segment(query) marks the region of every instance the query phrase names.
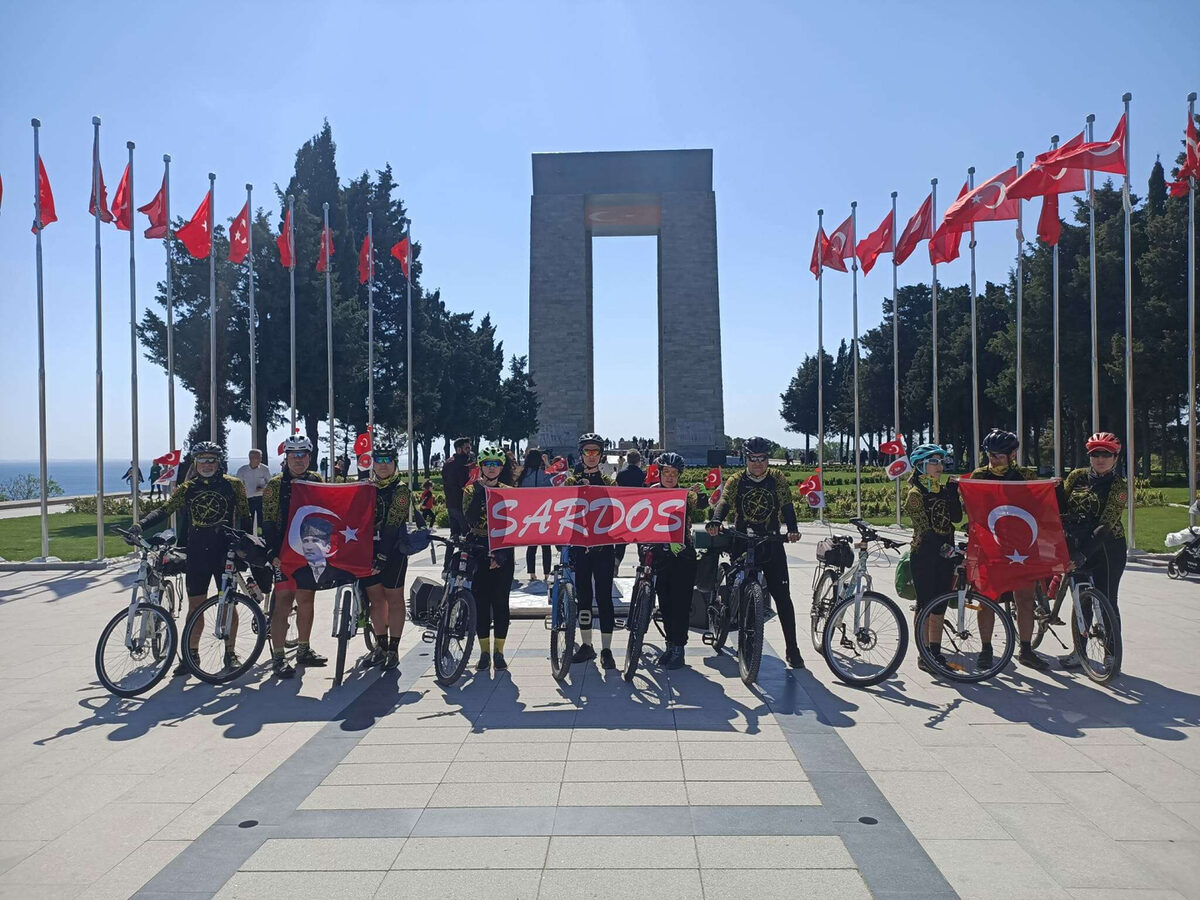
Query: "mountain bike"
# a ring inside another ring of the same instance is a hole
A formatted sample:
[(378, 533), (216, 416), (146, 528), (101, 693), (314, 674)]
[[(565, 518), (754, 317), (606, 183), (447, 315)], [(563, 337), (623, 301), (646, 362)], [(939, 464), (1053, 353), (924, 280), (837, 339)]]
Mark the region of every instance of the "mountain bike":
[[(1074, 569), (1050, 581), (1049, 596), (1040, 583), (1036, 586), (1035, 615), (1035, 630), (1031, 645), (1037, 649), (1048, 632), (1053, 635), (1063, 648), (1073, 650), (1088, 678), (1099, 684), (1108, 684), (1120, 673), (1123, 651), (1120, 621), (1113, 603), (1094, 585), (1091, 575), (1085, 570)], [(1053, 629), (1066, 624), (1059, 615), (1069, 596), (1073, 606), (1069, 621), (1072, 644), (1069, 648)]]
[(477, 565), (478, 539), (472, 537), (448, 539), (430, 534), (430, 540), (447, 545), (442, 573), (444, 588), (439, 600), (429, 611), (429, 615), (418, 618), (416, 609), (409, 610), (415, 625), (425, 628), (421, 640), (434, 645), (435, 680), (444, 687), (454, 684), (461, 676), (468, 662), (475, 638), (477, 609), (471, 588)]
[(579, 616), (575, 582), (575, 571), (570, 559), (570, 547), (564, 546), (559, 548), (560, 559), (552, 570), (549, 596), (550, 614), (545, 624), (550, 633), (550, 655), (552, 676), (558, 681), (563, 681), (569, 673), (575, 648), (575, 637)]
[(702, 640), (721, 653), (731, 629), (737, 628), (737, 655), (741, 680), (748, 686), (756, 681), (761, 663), (767, 591), (765, 577), (757, 559), (763, 547), (770, 543), (782, 544), (784, 538), (781, 534), (761, 535), (740, 532), (723, 526), (720, 532), (745, 542), (745, 550), (729, 563), (719, 563), (716, 587), (709, 599), (707, 612), (709, 628)]
[(908, 644), (907, 622), (900, 608), (891, 598), (869, 589), (868, 561), (872, 542), (888, 550), (896, 550), (904, 544), (881, 535), (861, 519), (853, 518), (849, 522), (860, 532), (860, 540), (854, 543), (858, 558), (837, 580), (831, 605), (824, 625), (821, 650), (831, 671), (847, 685), (865, 687), (880, 683), (893, 675), (904, 658)]
[(362, 587), (360, 579), (352, 583), (338, 587), (335, 592), (332, 635), (338, 642), (333, 683), (334, 687), (340, 686), (343, 680), (348, 646), (350, 640), (361, 631), (368, 653), (375, 649), (374, 631), (370, 621), (370, 601), (366, 589)]
[(657, 578), (655, 567), (655, 555), (663, 551), (653, 545), (638, 546), (639, 564), (636, 573), (626, 625), (629, 633), (623, 674), (626, 681), (631, 682), (635, 676), (641, 657), (645, 635), (654, 616), (655, 602), (655, 586)]
[(116, 614), (102, 630), (95, 652), (95, 667), (100, 682), (113, 694), (127, 698), (137, 696), (158, 684), (170, 668), (178, 642), (178, 634), (175, 620), (180, 602), (169, 569), (183, 565), (183, 558), (175, 549), (176, 538), (173, 531), (168, 530), (147, 537), (129, 530), (113, 528), (128, 543), (140, 551), (139, 568), (132, 587), (128, 606)]
[[(849, 535), (832, 535), (828, 538), (819, 541), (816, 549), (817, 565), (814, 569), (812, 587), (812, 604), (810, 610), (810, 639), (815, 650), (822, 653), (823, 647), (825, 624), (836, 597), (837, 585), (845, 571), (854, 565), (855, 555), (851, 547), (852, 539)], [(869, 590), (871, 586), (869, 573), (866, 577), (865, 587)]]

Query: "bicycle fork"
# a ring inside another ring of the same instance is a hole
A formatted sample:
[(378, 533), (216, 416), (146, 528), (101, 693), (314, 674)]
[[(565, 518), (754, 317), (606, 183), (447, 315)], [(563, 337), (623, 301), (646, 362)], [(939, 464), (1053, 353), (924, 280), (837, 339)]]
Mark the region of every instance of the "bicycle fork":
[[(127, 618), (125, 642), (126, 648), (131, 651), (137, 651), (147, 642), (151, 625), (149, 616), (137, 616), (137, 610), (139, 603), (139, 588), (145, 584), (146, 578), (146, 568), (143, 562), (133, 586)], [(139, 623), (136, 638), (134, 632), (134, 619), (139, 618)]]

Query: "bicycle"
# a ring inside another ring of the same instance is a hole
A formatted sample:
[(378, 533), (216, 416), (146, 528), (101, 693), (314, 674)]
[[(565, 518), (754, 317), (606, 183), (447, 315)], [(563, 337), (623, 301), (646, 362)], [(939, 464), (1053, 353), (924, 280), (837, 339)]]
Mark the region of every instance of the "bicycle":
[(657, 576), (654, 564), (657, 549), (654, 545), (638, 546), (639, 560), (626, 625), (629, 632), (623, 676), (626, 681), (631, 682), (635, 675), (641, 657), (645, 635), (654, 616), (655, 602), (655, 587)]
[(868, 566), (871, 543), (878, 543), (886, 550), (897, 550), (905, 544), (881, 535), (861, 519), (853, 518), (849, 522), (860, 532), (860, 540), (854, 543), (858, 559), (837, 579), (832, 605), (828, 612), (823, 630), (821, 651), (831, 671), (846, 684), (857, 687), (873, 686), (895, 674), (907, 651), (908, 643), (907, 621), (898, 604), (886, 595), (869, 589), (870, 581)]
[[(914, 639), (920, 656), (931, 670), (953, 681), (975, 683), (988, 679), (1004, 669), (1012, 658), (1016, 645), (1016, 631), (1011, 614), (1000, 604), (975, 590), (968, 582), (966, 572), (966, 543), (961, 543), (954, 547), (947, 546), (942, 549), (943, 556), (957, 561), (954, 590), (941, 595), (919, 609), (914, 622)], [(991, 663), (980, 664), (982, 642), (978, 622), (980, 613), (990, 612), (1004, 646), (999, 650), (994, 649), (997, 637), (995, 625), (992, 636), (993, 653)], [(930, 651), (927, 642), (929, 618), (945, 603), (941, 630), (941, 652), (940, 659)], [(967, 615), (968, 611), (976, 614), (970, 620)]]
[[(255, 568), (269, 573), (267, 552), (261, 538), (225, 525), (218, 525), (218, 531), (230, 538), (219, 592), (206, 600), (188, 617), (181, 636), (182, 655), (185, 666), (199, 679), (213, 685), (226, 684), (241, 676), (255, 664), (263, 651), (269, 631), (268, 620), (263, 611), (265, 596), (254, 574)], [(211, 630), (205, 630), (205, 618), (211, 608), (214, 612)], [(238, 627), (244, 616), (248, 629)]]
[[(1080, 662), (1085, 675), (1097, 684), (1108, 684), (1120, 673), (1123, 651), (1120, 621), (1113, 603), (1095, 586), (1091, 575), (1083, 570), (1073, 569), (1064, 575), (1051, 580), (1050, 593), (1054, 601), (1052, 607), (1040, 583), (1036, 587), (1035, 614), (1035, 631), (1031, 644), (1036, 649), (1047, 633), (1051, 633), (1064, 649), (1072, 649)], [(1069, 624), (1061, 619), (1060, 613), (1068, 595), (1074, 607), (1069, 620), (1072, 642), (1070, 648), (1058, 636), (1053, 627)]]
[(170, 529), (148, 537), (118, 527), (113, 529), (140, 552), (139, 568), (132, 587), (129, 605), (113, 617), (102, 630), (95, 652), (95, 667), (100, 682), (113, 694), (127, 698), (137, 696), (158, 684), (170, 668), (178, 642), (178, 634), (175, 622), (179, 602), (171, 576), (165, 570), (178, 561), (175, 555), (175, 534)]
[(469, 660), (475, 637), (477, 612), (475, 599), (471, 589), (477, 563), (473, 549), (474, 541), (469, 538), (445, 538), (431, 534), (429, 539), (447, 545), (442, 574), (445, 584), (440, 599), (427, 616), (418, 616), (416, 608), (410, 609), (409, 616), (414, 625), (424, 628), (422, 641), (434, 644), (435, 679), (440, 686), (447, 687), (455, 683), (461, 676)]
[(349, 641), (361, 630), (368, 654), (373, 652), (375, 647), (374, 631), (370, 621), (370, 604), (369, 595), (358, 579), (353, 583), (336, 588), (333, 616), (332, 637), (338, 641), (333, 682), (334, 687), (340, 686), (344, 678), (346, 657)]
[[(812, 588), (812, 604), (810, 610), (810, 640), (815, 650), (822, 653), (825, 624), (834, 602), (838, 583), (845, 571), (853, 565), (855, 557), (851, 548), (852, 538), (847, 535), (832, 535), (828, 538), (818, 542), (816, 550), (818, 566), (814, 568)], [(869, 572), (866, 577), (866, 589), (871, 587)]]
[(549, 596), (550, 614), (546, 620), (546, 626), (550, 633), (550, 655), (552, 676), (559, 682), (563, 681), (569, 673), (575, 648), (575, 636), (579, 617), (574, 568), (570, 560), (570, 547), (564, 546), (559, 548), (560, 559), (552, 570)]
[(778, 534), (761, 536), (722, 527), (721, 533), (745, 541), (746, 547), (740, 556), (729, 563), (719, 563), (715, 589), (710, 597), (707, 611), (709, 628), (702, 640), (721, 653), (731, 629), (736, 627), (738, 632), (737, 655), (741, 680), (749, 687), (756, 681), (761, 663), (767, 592), (765, 577), (757, 561), (758, 549), (768, 543), (782, 544), (784, 537)]

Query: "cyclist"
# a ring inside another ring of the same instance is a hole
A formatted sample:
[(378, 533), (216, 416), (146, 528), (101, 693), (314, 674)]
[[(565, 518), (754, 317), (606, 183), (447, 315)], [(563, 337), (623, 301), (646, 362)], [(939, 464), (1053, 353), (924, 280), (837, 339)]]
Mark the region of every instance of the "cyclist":
[[(359, 583), (367, 591), (376, 646), (368, 660), (368, 665), (378, 665), (387, 671), (398, 666), (398, 647), (405, 622), (404, 582), (409, 558), (397, 548), (401, 528), (407, 522), (411, 505), (411, 490), (397, 472), (397, 449), (388, 439), (378, 438), (372, 451), (374, 483), (376, 489), (375, 514), (375, 552), (372, 574)], [(425, 521), (419, 510), (414, 510), (417, 527), (424, 527)]]
[[(571, 547), (570, 558), (575, 568), (579, 607), (579, 619), (581, 643), (573, 655), (572, 662), (586, 662), (596, 658), (593, 642), (591, 610), (594, 596), (600, 621), (602, 650), (601, 661), (604, 669), (616, 669), (616, 664), (611, 649), (615, 618), (612, 594), (616, 558), (613, 545), (589, 548)], [(605, 444), (604, 439), (596, 433), (588, 432), (580, 436), (578, 443), (581, 459), (566, 481), (566, 485), (579, 485), (614, 486), (614, 480), (599, 469)]]
[[(688, 640), (690, 612), (697, 565), (697, 559), (690, 522), (697, 507), (697, 496), (695, 490), (689, 490), (687, 495), (684, 542), (680, 544), (660, 545), (659, 549), (665, 553), (656, 560), (657, 575), (656, 592), (662, 616), (667, 645), (657, 663), (668, 669), (678, 669), (685, 665), (685, 648)], [(659, 476), (658, 488), (678, 488), (681, 475), (686, 464), (682, 455), (672, 452), (666, 452), (658, 457)]]
[[(954, 560), (943, 555), (943, 547), (954, 547), (955, 525), (963, 519), (963, 510), (957, 482), (943, 483), (941, 479), (944, 470), (946, 451), (940, 445), (928, 443), (918, 446), (909, 455), (914, 468), (904, 508), (912, 521), (913, 531), (910, 557), (913, 583), (917, 596), (918, 609), (932, 602), (935, 598), (952, 590), (956, 565)], [(916, 636), (916, 639), (925, 639), (933, 655), (944, 668), (947, 664), (941, 654), (941, 637), (946, 603), (942, 601), (929, 617), (927, 636)], [(919, 655), (918, 666), (925, 671), (933, 671)]]
[[(500, 671), (508, 668), (503, 652), (510, 622), (510, 600), (515, 564), (515, 553), (510, 547), (489, 551), (485, 502), (488, 488), (513, 487), (500, 479), (500, 475), (507, 462), (506, 453), (498, 447), (488, 446), (479, 452), (480, 479), (465, 487), (461, 511), (462, 533), (475, 535), (479, 540), (473, 542), (478, 556), (474, 588), (477, 612), (477, 634), (481, 653), (475, 669), (484, 671), (492, 667)], [(494, 649), (490, 639), (494, 628)]]
[[(1014, 459), (1020, 442), (1016, 434), (994, 427), (983, 440), (982, 448), (988, 459), (988, 464), (971, 472), (971, 479), (1013, 481), (1033, 480), (1038, 477), (1036, 469), (1018, 466)], [(1012, 597), (1017, 613), (1017, 623), (1020, 648), (1017, 657), (1019, 664), (1044, 672), (1050, 665), (1032, 649), (1031, 641), (1034, 625), (1035, 588), (1030, 586), (1012, 591)], [(981, 669), (991, 667), (994, 657), (991, 640), (994, 629), (994, 615), (990, 609), (981, 608), (978, 615), (981, 641), (981, 650), (978, 657), (978, 664)]]
[[(240, 480), (221, 472), (224, 450), (215, 442), (203, 441), (193, 445), (194, 474), (175, 488), (166, 504), (143, 517), (133, 528), (135, 533), (158, 524), (178, 510), (184, 510), (190, 518), (185, 575), (189, 616), (206, 598), (210, 580), (220, 588), (230, 540), (218, 530), (219, 525), (239, 528), (249, 519), (250, 513), (244, 486)], [(227, 642), (225, 664), (228, 669), (241, 664), (232, 649), (236, 639), (237, 623), (235, 618)], [(188, 672), (180, 649), (181, 660), (174, 672), (175, 677)], [(204, 629), (194, 631), (198, 640)]]
[[(1063, 510), (1064, 530), (1081, 560), (1076, 567), (1090, 573), (1097, 588), (1111, 601), (1119, 625), (1120, 617), (1117, 597), (1126, 562), (1126, 544), (1123, 521), (1129, 491), (1127, 479), (1118, 473), (1116, 467), (1122, 448), (1121, 441), (1112, 432), (1098, 432), (1090, 437), (1086, 443), (1090, 467), (1076, 469), (1068, 474), (1063, 484), (1060, 506)], [(1063, 668), (1077, 668), (1081, 663), (1073, 652), (1058, 659)]]
[[(285, 463), (283, 471), (269, 481), (263, 493), (263, 535), (272, 564), (278, 574), (281, 570), (279, 553), (286, 535), (289, 518), (291, 487), (293, 481), (324, 482), (322, 476), (311, 468), (312, 443), (306, 436), (294, 435), (284, 440)], [(297, 610), (297, 628), (299, 643), (295, 659), (298, 664), (316, 667), (327, 665), (327, 659), (314, 651), (310, 644), (314, 613), (315, 590), (283, 589), (276, 585), (273, 599), (270, 632), (273, 655), (273, 672), (280, 679), (294, 677), (295, 671), (285, 658), (285, 642), (290, 612), (294, 603)]]
[[(745, 442), (743, 449), (747, 468), (730, 476), (719, 501), (711, 510), (707, 528), (710, 534), (717, 535), (721, 522), (733, 511), (737, 531), (746, 532), (748, 528), (759, 535), (777, 534), (781, 521), (787, 528), (787, 542), (798, 542), (799, 536), (795, 509), (788, 484), (783, 475), (769, 468), (770, 441), (761, 437), (754, 437)], [(759, 555), (768, 590), (775, 603), (784, 635), (787, 664), (793, 668), (804, 668), (804, 662), (797, 644), (795, 615), (791, 597), (785, 548), (764, 544)], [(738, 538), (731, 550), (731, 557), (736, 559), (745, 549), (745, 542)]]

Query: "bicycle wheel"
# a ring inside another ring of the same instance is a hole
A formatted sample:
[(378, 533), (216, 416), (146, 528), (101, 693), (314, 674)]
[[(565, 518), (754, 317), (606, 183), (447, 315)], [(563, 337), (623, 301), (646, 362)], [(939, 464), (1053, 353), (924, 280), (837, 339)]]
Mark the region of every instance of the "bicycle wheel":
[(550, 641), (551, 669), (553, 677), (560, 682), (566, 678), (569, 672), (573, 655), (578, 612), (574, 587), (569, 581), (563, 580), (554, 588), (556, 595), (558, 627), (551, 626)]
[(652, 615), (654, 598), (651, 586), (648, 582), (643, 582), (638, 585), (631, 604), (627, 625), (629, 633), (624, 668), (624, 679), (630, 683), (635, 676), (642, 652), (644, 637)]
[(260, 606), (245, 595), (230, 593), (226, 602), (225, 622), (216, 622), (221, 596), (215, 595), (207, 599), (188, 619), (181, 636), (184, 660), (190, 671), (203, 681), (216, 685), (228, 683), (244, 674), (256, 663), (266, 642), (268, 627)]
[(762, 588), (759, 584), (753, 582), (743, 587), (741, 602), (741, 614), (738, 630), (738, 657), (740, 678), (749, 687), (755, 683), (760, 669), (763, 646), (763, 633), (765, 601)]
[(123, 697), (134, 697), (152, 688), (165, 676), (173, 659), (178, 639), (177, 629), (171, 616), (160, 606), (139, 601), (135, 611), (132, 626), (132, 646), (126, 646), (127, 628), (129, 609), (125, 609), (116, 614), (103, 629), (96, 648), (95, 665), (98, 679), (111, 693)]
[[(169, 660), (173, 658), (175, 646), (168, 647), (167, 631), (163, 623), (157, 622), (152, 634), (152, 650), (156, 657), (160, 658), (165, 657)], [(159, 606), (163, 608), (169, 619), (174, 620), (176, 605), (173, 585), (168, 581), (163, 583)]]
[(374, 651), (376, 642), (370, 617), (370, 601), (368, 593), (357, 581), (353, 589), (358, 599), (359, 609), (359, 624), (368, 653)]
[(810, 636), (814, 649), (819, 652), (823, 652), (825, 626), (833, 605), (837, 583), (837, 579), (832, 571), (827, 569), (821, 575), (813, 592), (812, 606), (810, 612)]
[(436, 680), (443, 688), (456, 682), (467, 665), (475, 637), (476, 619), (476, 604), (473, 595), (468, 590), (459, 590), (450, 597), (442, 613), (435, 640), (435, 660)]
[(894, 674), (904, 658), (908, 643), (908, 628), (903, 612), (891, 598), (875, 592), (864, 592), (860, 603), (853, 596), (840, 600), (830, 613), (823, 634), (822, 653), (832, 673), (849, 686), (862, 687), (878, 684)]
[[(1012, 618), (999, 604), (973, 591), (967, 591), (960, 610), (959, 592), (950, 592), (939, 597), (919, 610), (914, 625), (915, 641), (919, 654), (932, 669), (950, 680), (973, 683), (992, 677), (1008, 665), (1016, 648), (1016, 633)], [(941, 633), (941, 658), (935, 658), (926, 642), (930, 612), (943, 602), (947, 603)], [(993, 654), (991, 662), (981, 658), (982, 642), (979, 620), (980, 613), (994, 616), (992, 639)]]
[(333, 683), (335, 687), (340, 685), (344, 677), (347, 648), (353, 626), (352, 618), (353, 610), (353, 589), (348, 586), (338, 589), (338, 602), (335, 607), (334, 635), (337, 639), (337, 647)]
[(161, 585), (161, 594), (159, 603), (168, 613), (173, 618), (178, 615), (180, 594), (177, 594), (174, 582), (168, 578), (163, 578)]
[(725, 586), (725, 580), (729, 570), (727, 565), (723, 564), (718, 568), (718, 573), (714, 589), (708, 603), (708, 626), (709, 632), (712, 636), (711, 645), (715, 651), (721, 651), (725, 644), (731, 627), (730, 612), (733, 586)]
[(1107, 684), (1120, 673), (1123, 651), (1119, 619), (1111, 601), (1101, 592), (1093, 586), (1081, 585), (1078, 591), (1078, 607), (1071, 612), (1071, 629), (1076, 656), (1080, 660), (1084, 674), (1096, 683)]

